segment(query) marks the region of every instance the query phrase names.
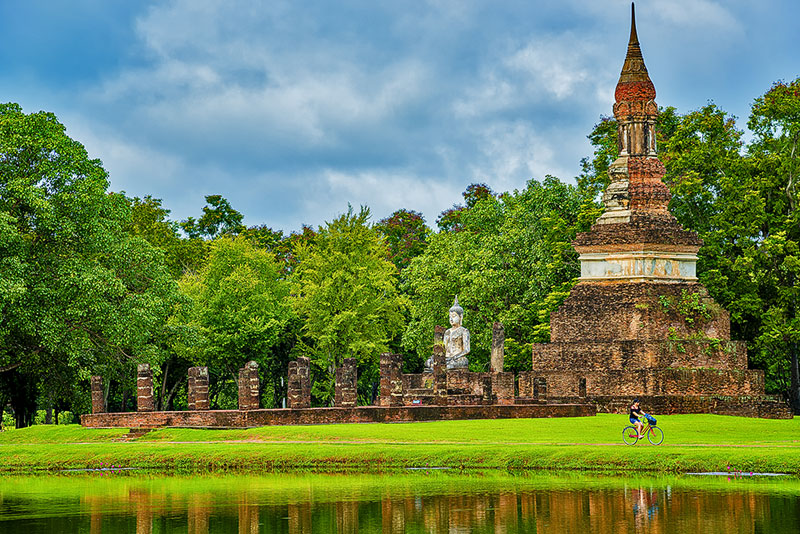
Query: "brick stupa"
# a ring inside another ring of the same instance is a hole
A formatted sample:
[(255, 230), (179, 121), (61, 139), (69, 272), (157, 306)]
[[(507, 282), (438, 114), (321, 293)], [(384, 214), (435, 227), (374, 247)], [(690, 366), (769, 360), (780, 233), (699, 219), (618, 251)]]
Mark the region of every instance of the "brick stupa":
[(561, 402), (583, 398), (595, 403), (599, 411), (623, 412), (633, 397), (641, 398), (644, 409), (656, 413), (718, 413), (770, 417), (791, 417), (786, 403), (765, 395), (763, 371), (747, 369), (746, 343), (730, 340), (730, 315), (713, 301), (696, 277), (696, 255), (702, 243), (696, 233), (684, 229), (667, 208), (672, 194), (662, 180), (666, 170), (656, 154), (655, 126), (658, 113), (655, 88), (645, 66), (638, 39), (632, 5), (631, 31), (627, 54), (615, 93), (614, 115), (618, 123), (619, 158), (609, 167), (610, 184), (603, 195), (604, 211), (589, 232), (579, 234), (573, 243), (581, 264), (581, 278), (561, 307), (551, 315), (551, 343), (533, 345), (532, 372), (520, 380), (521, 395)]

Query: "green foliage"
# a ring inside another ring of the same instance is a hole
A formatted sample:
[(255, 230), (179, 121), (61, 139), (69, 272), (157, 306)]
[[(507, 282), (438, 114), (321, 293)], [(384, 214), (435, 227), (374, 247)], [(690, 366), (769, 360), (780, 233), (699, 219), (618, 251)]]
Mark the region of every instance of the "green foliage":
[(293, 274), (295, 307), (303, 322), (302, 331), (308, 342), (301, 352), (310, 357), (318, 373), (315, 394), (325, 402), (332, 391), (331, 382), (333, 370), (347, 357), (356, 357), (359, 361), (359, 382), (375, 379), (379, 354), (387, 350), (389, 340), (402, 330), (404, 301), (397, 291), (396, 267), (386, 259), (386, 248), (377, 231), (369, 225), (369, 210), (363, 207), (357, 215), (352, 209), (320, 228), (312, 244), (300, 242), (295, 250), (299, 262)]
[(237, 235), (246, 228), (242, 225), (243, 215), (233, 208), (227, 199), (219, 195), (209, 195), (205, 197), (207, 205), (202, 208), (203, 214), (198, 220), (191, 217), (179, 224), (190, 238), (194, 239), (204, 237), (213, 238), (219, 235)]
[(590, 221), (580, 216), (589, 211), (598, 214), (589, 194), (548, 176), (543, 183), (530, 180), (525, 190), (499, 196), (485, 196), (460, 212), (459, 231), (441, 232), (433, 236), (425, 252), (413, 260), (404, 273), (404, 285), (412, 301), (411, 319), (403, 339), (404, 346), (423, 362), (430, 354), (434, 325), (447, 325), (447, 312), (456, 293), (466, 312), (464, 324), (471, 332), (470, 368), (475, 371), (487, 369), (490, 347), (492, 322), (499, 321), (504, 323), (507, 339), (519, 341), (519, 350), (510, 344), (509, 369), (525, 369), (524, 344), (549, 340), (549, 313), (561, 304), (579, 273), (578, 257), (570, 244), (577, 231)]
[(592, 132), (587, 136), (595, 150), (591, 160), (587, 157), (581, 160), (582, 171), (577, 180), (579, 187), (583, 190), (592, 191), (597, 194), (603, 192), (610, 182), (607, 170), (617, 157), (619, 150), (617, 136), (618, 126), (616, 120), (612, 117), (601, 116), (599, 123), (595, 125)]
[(42, 112), (26, 115), (17, 104), (0, 104), (0, 287), (0, 308), (4, 317), (0, 329), (0, 366), (20, 363), (19, 371), (36, 383), (46, 377), (64, 376), (73, 379), (70, 369), (85, 379), (91, 372), (107, 374), (131, 365), (132, 360), (158, 364), (165, 356), (156, 340), (164, 334), (169, 313), (179, 298), (177, 287), (166, 268), (162, 253), (144, 240), (125, 231), (131, 216), (130, 206), (121, 195), (109, 195), (107, 175), (99, 160), (90, 160), (83, 146), (69, 138), (53, 114)]
[(660, 295), (659, 300), (662, 310), (665, 314), (674, 314), (678, 316), (689, 326), (699, 326), (706, 322), (719, 313), (719, 310), (704, 299), (700, 293), (683, 289), (679, 298), (670, 297), (665, 295)]
[(442, 212), (437, 219), (437, 225), (441, 231), (446, 232), (455, 231), (459, 231), (463, 228), (462, 223), (462, 217), (464, 213), (476, 205), (480, 201), (493, 197), (494, 193), (489, 186), (483, 183), (473, 183), (468, 186), (462, 195), (465, 200), (465, 205), (455, 205), (451, 208)]
[(172, 275), (176, 279), (180, 278), (184, 273), (198, 270), (205, 262), (208, 252), (208, 246), (206, 242), (199, 238), (182, 239), (179, 234), (180, 225), (168, 219), (170, 211), (162, 207), (161, 200), (148, 195), (141, 199), (137, 197), (125, 200), (130, 204), (132, 217), (126, 228), (131, 234), (144, 238), (152, 245), (163, 251), (166, 263)]
[(423, 216), (416, 212), (402, 209), (396, 211), (389, 217), (378, 222), (375, 227), (386, 242), (389, 252), (389, 258), (399, 271), (406, 269), (413, 258), (418, 256), (423, 252), (432, 233), (425, 223)]
[(188, 273), (180, 282), (180, 288), (192, 299), (192, 305), (183, 311), (185, 317), (178, 318), (200, 333), (201, 341), (195, 346), (179, 346), (178, 350), (195, 363), (208, 366), (214, 383), (211, 388), (212, 396), (221, 405), (235, 404), (236, 396), (235, 392), (219, 393), (224, 386), (230, 387), (237, 377), (238, 369), (251, 360), (259, 362), (261, 375), (274, 385), (284, 375), (290, 347), (286, 345), (293, 314), (289, 300), (289, 285), (281, 276), (276, 261), (270, 253), (254, 246), (244, 237), (222, 237), (211, 242), (208, 263), (196, 273)]

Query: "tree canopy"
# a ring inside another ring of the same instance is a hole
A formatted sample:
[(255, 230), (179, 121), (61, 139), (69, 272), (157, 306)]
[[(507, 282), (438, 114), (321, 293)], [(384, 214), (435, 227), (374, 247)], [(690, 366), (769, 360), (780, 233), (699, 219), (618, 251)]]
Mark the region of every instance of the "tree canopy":
[[(83, 146), (66, 135), (64, 128), (51, 113), (24, 114), (17, 104), (0, 104), (0, 284), (0, 310), (3, 316), (0, 331), (0, 368), (15, 367), (22, 384), (33, 387), (59, 376), (87, 379), (90, 373), (112, 374), (111, 370), (135, 361), (157, 363), (165, 357), (157, 340), (165, 334), (167, 316), (179, 299), (177, 287), (165, 265), (163, 252), (124, 230), (131, 217), (130, 207), (121, 195), (108, 194), (108, 177), (99, 160), (89, 158)], [(18, 424), (30, 423), (29, 410), (16, 405)], [(0, 372), (0, 380), (11, 376)]]

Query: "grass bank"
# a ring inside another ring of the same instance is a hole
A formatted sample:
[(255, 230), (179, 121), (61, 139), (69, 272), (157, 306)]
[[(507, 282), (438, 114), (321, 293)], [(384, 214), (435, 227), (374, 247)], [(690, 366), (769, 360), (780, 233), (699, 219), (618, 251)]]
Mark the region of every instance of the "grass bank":
[(661, 447), (639, 444), (630, 448), (622, 444), (620, 435), (627, 418), (619, 415), (600, 415), (588, 418), (445, 421), (424, 423), (291, 426), (233, 430), (158, 429), (130, 442), (115, 442), (126, 430), (87, 429), (77, 426), (39, 426), (0, 433), (0, 470), (7, 472), (91, 468), (112, 465), (174, 471), (244, 471), (340, 470), (368, 472), (409, 468), (444, 467), (471, 469), (563, 469), (666, 473), (732, 470), (800, 474), (800, 420), (766, 420), (708, 415), (679, 415), (658, 417), (666, 437)]

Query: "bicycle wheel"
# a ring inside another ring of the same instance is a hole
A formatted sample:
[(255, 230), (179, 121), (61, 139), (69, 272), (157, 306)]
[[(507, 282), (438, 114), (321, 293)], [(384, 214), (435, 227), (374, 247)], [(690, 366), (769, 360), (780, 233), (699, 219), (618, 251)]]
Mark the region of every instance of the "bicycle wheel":
[(656, 426), (652, 426), (649, 430), (647, 434), (648, 440), (653, 445), (660, 445), (663, 441), (664, 437), (664, 433), (660, 428)]
[(638, 440), (638, 432), (635, 426), (628, 426), (623, 429), (622, 435), (624, 442), (628, 445), (634, 445)]

